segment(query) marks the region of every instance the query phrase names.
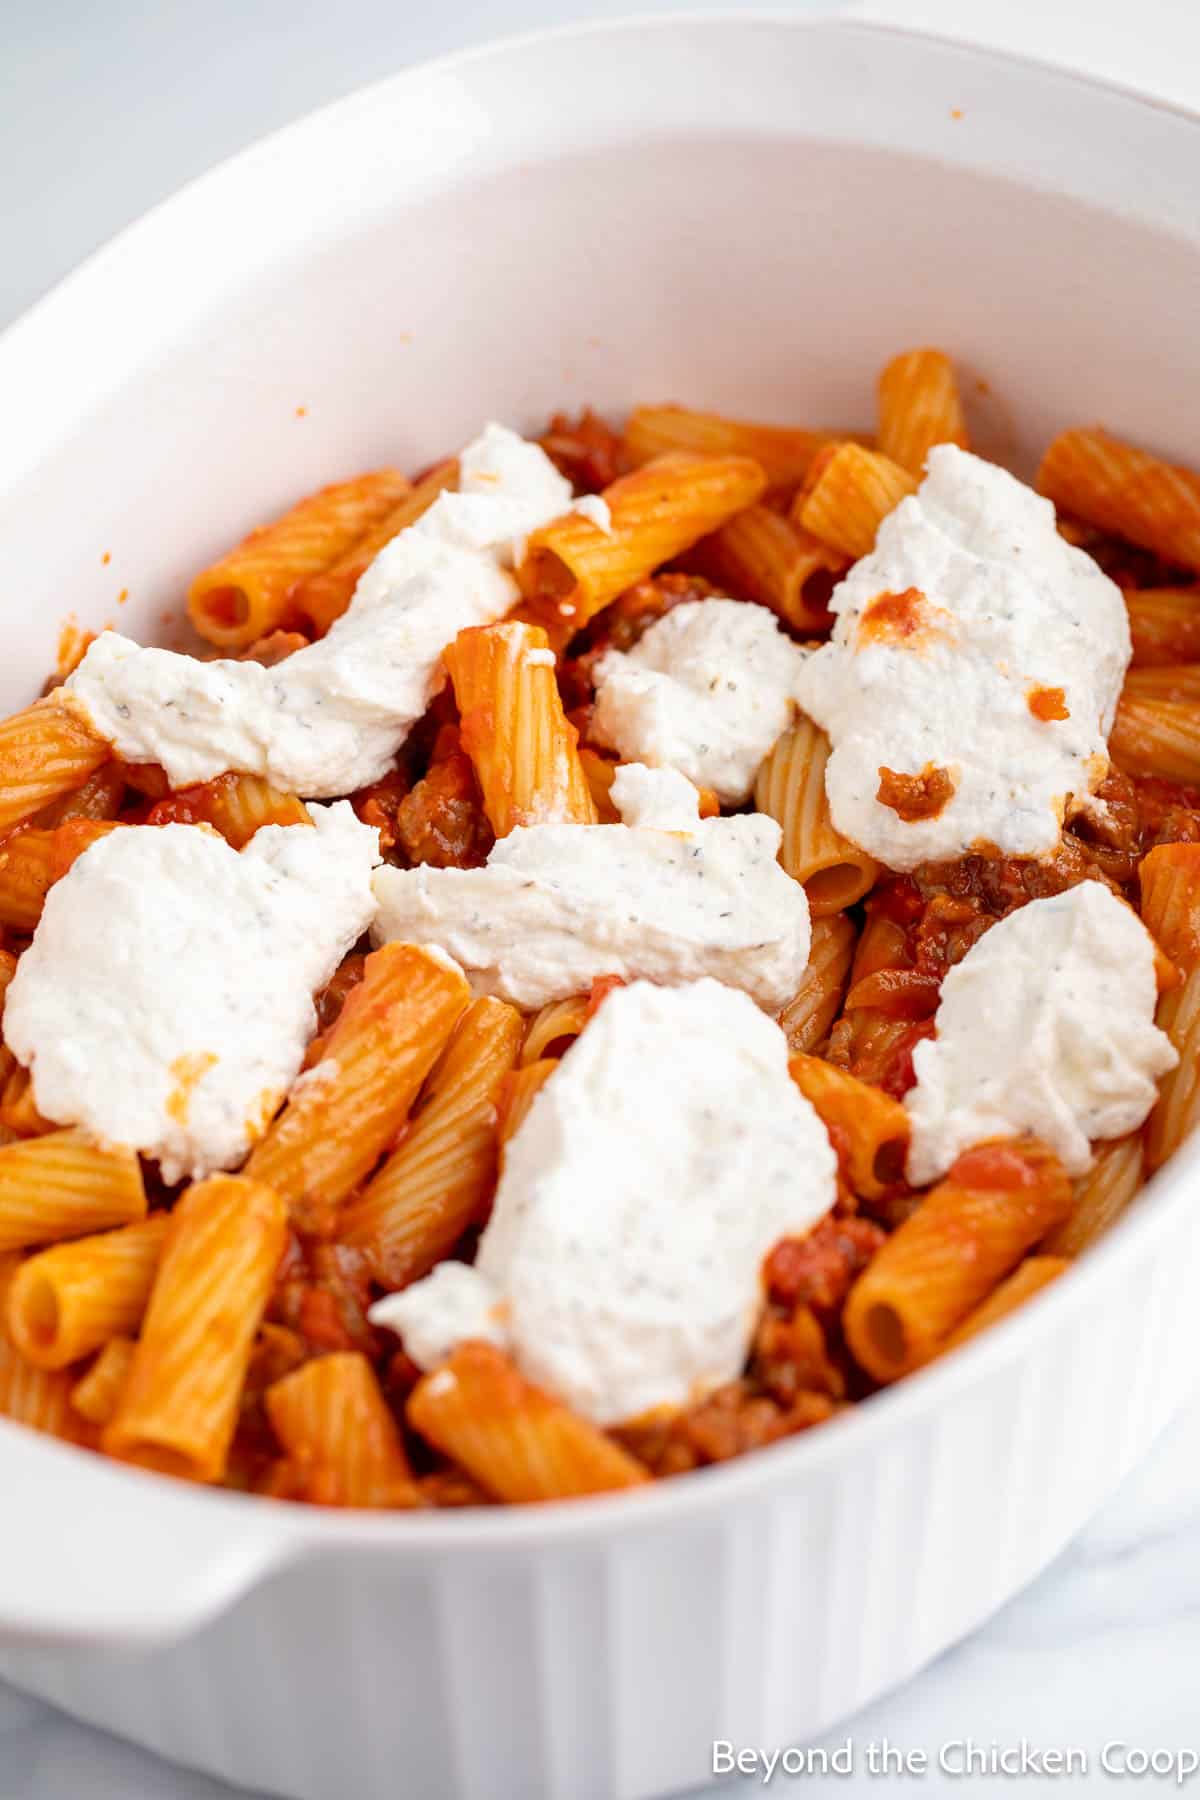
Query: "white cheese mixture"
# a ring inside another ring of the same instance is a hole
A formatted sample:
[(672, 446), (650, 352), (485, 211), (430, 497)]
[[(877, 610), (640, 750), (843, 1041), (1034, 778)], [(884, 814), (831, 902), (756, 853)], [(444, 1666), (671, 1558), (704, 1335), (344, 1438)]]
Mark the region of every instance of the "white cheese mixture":
[(369, 1310), (372, 1321), (402, 1332), (407, 1353), (421, 1370), (429, 1370), (446, 1360), (458, 1345), (468, 1340), (485, 1341), (506, 1350), (510, 1347), (507, 1304), (473, 1265), (444, 1260), (430, 1274), (403, 1291), (379, 1301)]
[(805, 651), (788, 639), (766, 607), (720, 597), (682, 603), (653, 625), (629, 652), (609, 651), (596, 665), (595, 737), (629, 761), (678, 770), (698, 786), (713, 788), (722, 804), (738, 805), (750, 796), (759, 765), (791, 721)]
[(462, 965), (475, 993), (494, 995), (528, 1010), (587, 990), (594, 978), (608, 974), (678, 985), (708, 975), (747, 991), (763, 1007), (774, 1012), (794, 993), (807, 962), (811, 930), (805, 892), (776, 863), (781, 827), (760, 814), (699, 820), (697, 791), (680, 775), (629, 765), (618, 772), (611, 793), (625, 823), (609, 825), (552, 824), (518, 828), (496, 843), (483, 869), (381, 868), (374, 881), (379, 913), (373, 933), (377, 944), (394, 940), (441, 945)]
[[(1082, 803), (1107, 772), (1106, 741), (1131, 651), (1126, 609), (1120, 591), (1085, 553), (1066, 544), (1056, 531), (1053, 506), (1000, 468), (949, 445), (931, 451), (925, 481), (881, 525), (874, 551), (856, 564), (831, 598), (837, 621), (832, 640), (808, 659), (800, 678), (801, 706), (829, 733), (833, 746), (825, 782), (836, 829), (894, 870), (908, 870), (925, 860), (955, 859), (982, 842), (1010, 855), (1043, 856), (1056, 848), (1069, 798)], [(882, 769), (917, 777), (927, 769), (947, 771), (955, 791), (936, 816), (907, 819), (878, 799)], [(1038, 690), (1053, 712), (1059, 689), (1068, 718), (1037, 716)], [(872, 612), (872, 605), (890, 594), (908, 604)]]
[(505, 615), (519, 596), (510, 566), (517, 541), (572, 507), (571, 487), (539, 448), (494, 423), (461, 456), (458, 492), (444, 492), (418, 521), (390, 542), (363, 573), (350, 607), (323, 639), (270, 668), (246, 661), (204, 661), (160, 649), (144, 648), (111, 631), (98, 638), (64, 689), (85, 718), (127, 760), (160, 763), (173, 787), (188, 786), (232, 770), (263, 775), (279, 788), (305, 797), (349, 794), (381, 777), (441, 683), (441, 653), (463, 628), (493, 623)]
[(936, 1020), (937, 1036), (918, 1045), (913, 1058), (917, 1082), (905, 1100), (913, 1125), (907, 1177), (916, 1186), (942, 1175), (962, 1151), (990, 1137), (1032, 1132), (1054, 1149), (1072, 1175), (1090, 1167), (1089, 1140), (1114, 1138), (1140, 1127), (1156, 1099), (1155, 1081), (1179, 1060), (1166, 1035), (1153, 1024), (1156, 996), (1153, 940), (1136, 914), (1100, 883), (1088, 881), (1055, 896), (1032, 901), (992, 926), (946, 976)]
[(423, 1367), (435, 1365), (463, 1338), (483, 1336), (507, 1346), (523, 1373), (602, 1426), (628, 1420), (657, 1407), (680, 1408), (742, 1372), (762, 1302), (761, 1264), (780, 1237), (804, 1234), (834, 1203), (836, 1163), (824, 1125), (790, 1079), (784, 1034), (743, 995), (706, 979), (671, 991), (642, 982), (613, 992), (536, 1099), (508, 1150), (493, 1210), (472, 1268), (450, 1264), (371, 1308), (372, 1320), (401, 1332), (407, 1352)]
[(374, 916), (371, 873), (379, 861), (378, 834), (343, 804), (312, 808), (313, 825), (263, 827), (240, 854), (207, 828), (182, 824), (121, 829), (93, 844), (50, 891), (33, 942), (20, 959), (5, 1002), (4, 1038), (20, 1062), (31, 1069), (37, 1110), (55, 1123), (82, 1126), (103, 1142), (133, 1148), (159, 1161), (168, 1182), (237, 1165), (268, 1122), (298, 1071), (317, 1020), (312, 1000)]

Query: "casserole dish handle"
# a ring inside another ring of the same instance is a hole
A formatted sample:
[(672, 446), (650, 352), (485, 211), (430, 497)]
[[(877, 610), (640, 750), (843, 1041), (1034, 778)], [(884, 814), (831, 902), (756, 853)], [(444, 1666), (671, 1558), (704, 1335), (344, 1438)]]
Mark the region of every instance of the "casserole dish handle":
[(214, 1490), (124, 1467), (0, 1419), (0, 1644), (99, 1644), (128, 1647), (175, 1640), (219, 1614), (292, 1556), (304, 1537), (284, 1505)]

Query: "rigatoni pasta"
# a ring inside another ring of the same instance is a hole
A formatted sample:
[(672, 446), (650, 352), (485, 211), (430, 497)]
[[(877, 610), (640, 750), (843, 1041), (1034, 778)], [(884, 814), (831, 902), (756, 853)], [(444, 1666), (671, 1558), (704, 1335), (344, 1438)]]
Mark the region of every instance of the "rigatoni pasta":
[(487, 1491), (503, 1501), (522, 1502), (564, 1498), (641, 1485), (649, 1476), (621, 1446), (551, 1396), (527, 1382), (501, 1353), (486, 1343), (467, 1342), (444, 1365), (418, 1383), (408, 1403), (407, 1416), (414, 1429), (463, 1466)]
[(523, 1066), (557, 1054), (558, 1048), (581, 1033), (591, 1013), (590, 997), (580, 995), (561, 1001), (549, 1003), (530, 1019), (521, 1048), (520, 1061)]
[(770, 489), (787, 495), (803, 480), (817, 454), (834, 439), (834, 434), (806, 429), (747, 423), (674, 405), (635, 407), (626, 423), (623, 442), (628, 461), (637, 467), (670, 452), (686, 452), (716, 457), (731, 456), (750, 458), (763, 469)]
[(79, 819), (48, 829), (31, 829), (15, 833), (0, 845), (0, 926), (6, 925), (18, 931), (32, 933), (36, 928), (49, 888), (65, 874), (77, 856), (110, 831), (118, 828), (114, 822)]
[(789, 1062), (789, 1073), (825, 1123), (852, 1191), (865, 1198), (875, 1199), (902, 1179), (911, 1128), (907, 1112), (899, 1102), (818, 1056), (794, 1053)]
[(1195, 703), (1200, 699), (1200, 663), (1173, 663), (1168, 666), (1131, 669), (1126, 679), (1122, 693), (1123, 699), (1138, 700), (1162, 700)]
[(615, 760), (591, 746), (579, 746), (578, 754), (591, 795), (598, 823), (613, 823), (618, 821), (618, 815), (611, 797), (611, 790), (618, 766)]
[(1156, 846), (1141, 860), (1138, 871), (1142, 919), (1159, 947), (1176, 967), (1189, 974), (1200, 962), (1200, 843), (1178, 842)]
[(1185, 783), (1200, 781), (1200, 724), (1195, 703), (1140, 695), (1136, 691), (1122, 695), (1110, 741), (1111, 756), (1126, 773)]
[(403, 1507), (417, 1504), (419, 1497), (395, 1420), (386, 1403), (370, 1363), (362, 1353), (344, 1352), (317, 1357), (269, 1387), (264, 1403), (274, 1432), (286, 1455), (308, 1471), (319, 1471), (327, 1480), (324, 1503), (352, 1507)]
[(778, 1016), (792, 1053), (809, 1053), (817, 1050), (827, 1037), (839, 1012), (854, 953), (856, 938), (855, 924), (844, 914), (833, 914), (814, 919), (809, 963), (799, 990)]
[(128, 783), (129, 770), (116, 759), (104, 763), (78, 787), (50, 802), (32, 817), (31, 823), (39, 828), (49, 830), (66, 823), (88, 820), (94, 821), (115, 820), (120, 811)]
[(243, 649), (279, 626), (288, 616), (292, 593), (299, 580), (329, 567), (393, 510), (408, 489), (407, 479), (394, 470), (386, 469), (320, 490), (272, 523), (252, 531), (241, 544), (195, 578), (189, 592), (189, 615), (200, 636), (224, 649)]
[(501, 1087), (515, 1064), (522, 1033), (520, 1014), (500, 1001), (484, 998), (470, 1005), (429, 1081), (409, 1132), (363, 1191), (340, 1216), (341, 1240), (364, 1250), (376, 1279), (388, 1288), (399, 1288), (423, 1275), (447, 1254), (479, 1215), (494, 1183), (498, 1155), (497, 1110)]
[(1182, 984), (1160, 996), (1155, 1022), (1166, 1032), (1180, 1059), (1176, 1068), (1164, 1076), (1160, 1084), (1159, 1097), (1146, 1127), (1146, 1167), (1151, 1174), (1160, 1168), (1200, 1123), (1200, 966), (1190, 967)]
[(31, 934), (40, 917), (46, 893), (50, 885), (50, 868), (53, 834), (49, 831), (30, 830), (18, 833), (0, 845), (0, 924)]
[(696, 547), (691, 559), (722, 586), (727, 586), (736, 595), (769, 607), (793, 631), (804, 633), (822, 631), (828, 627), (827, 599), (835, 577), (844, 572), (848, 559), (768, 505), (747, 507)]
[(921, 476), (928, 451), (936, 444), (951, 443), (965, 449), (969, 441), (958, 384), (950, 358), (939, 349), (920, 349), (902, 353), (888, 362), (880, 376), (878, 386), (879, 412), (878, 451), (914, 476)]
[(12, 1342), (5, 1325), (8, 1292), (19, 1267), (18, 1257), (9, 1253), (0, 1253), (0, 1417), (62, 1439), (81, 1440), (86, 1427), (70, 1406), (71, 1380), (69, 1375), (36, 1367), (23, 1357)]
[(1156, 553), (1168, 562), (1200, 569), (1200, 475), (1162, 460), (1102, 430), (1074, 429), (1062, 432), (1049, 447), (1038, 471), (1038, 487), (1063, 511)]
[(1041, 1255), (1048, 1257), (1074, 1258), (1091, 1246), (1110, 1229), (1141, 1187), (1145, 1172), (1145, 1150), (1141, 1132), (1099, 1146), (1092, 1168), (1073, 1183), (1071, 1213), (1041, 1242)]
[(398, 496), (395, 504), (326, 568), (302, 578), (291, 592), (290, 607), (320, 636), (348, 609), (359, 579), (376, 556), (397, 535), (420, 518), (442, 491), (456, 487), (459, 474), (457, 458), (443, 462)]
[(22, 1262), (8, 1289), (7, 1326), (11, 1340), (28, 1361), (41, 1368), (60, 1369), (95, 1351), (116, 1336), (136, 1334), (150, 1294), (169, 1223), (166, 1212), (157, 1212), (134, 1224), (44, 1250)]
[(424, 1079), (470, 1000), (465, 979), (449, 960), (410, 945), (387, 945), (369, 957), (361, 983), (353, 990), (325, 1043), (321, 1062), (300, 1080), (283, 1111), (245, 1164), (248, 1176), (270, 1185), (295, 1208), (307, 1200), (329, 1206), (343, 1200), (371, 1169), (403, 1123)]
[(54, 694), (22, 712), (0, 722), (0, 833), (33, 816), (42, 807), (79, 789), (96, 770), (110, 759), (112, 749), (81, 716)]
[(811, 468), (806, 487), (797, 495), (790, 515), (794, 523), (849, 559), (857, 559), (871, 552), (880, 523), (904, 498), (916, 491), (917, 477), (885, 456), (851, 442), (823, 451)]
[(116, 1412), (137, 1348), (133, 1339), (115, 1336), (106, 1343), (85, 1372), (70, 1389), (70, 1403), (73, 1410), (82, 1419), (99, 1429), (107, 1426)]
[(566, 719), (555, 675), (555, 660), (545, 631), (534, 625), (511, 623), (462, 631), (445, 654), (461, 718), (461, 743), (475, 766), (488, 819), (497, 837), (504, 837), (516, 826), (544, 823), (596, 823), (596, 810), (588, 780), (577, 750), (578, 732)]
[(1200, 662), (1200, 590), (1185, 587), (1125, 590), (1133, 648), (1133, 669), (1146, 668), (1180, 662)]
[(67, 1372), (48, 1371), (33, 1366), (9, 1344), (0, 1342), (0, 1416), (30, 1428), (67, 1441), (82, 1441), (85, 1429), (70, 1404), (71, 1385)]
[(114, 1414), (103, 1436), (108, 1453), (165, 1472), (210, 1482), (223, 1476), (249, 1357), (285, 1245), (287, 1225), (285, 1202), (273, 1189), (245, 1177), (219, 1176), (193, 1186), (176, 1206), (156, 1274), (142, 1331)]
[(1027, 1257), (1009, 1277), (993, 1290), (992, 1294), (963, 1321), (946, 1342), (945, 1350), (955, 1349), (1011, 1314), (1070, 1268), (1069, 1257), (1042, 1253)]
[(19, 1064), (5, 1051), (0, 1057), (0, 1125), (15, 1138), (29, 1138), (47, 1135), (55, 1130), (54, 1124), (43, 1117), (37, 1108), (30, 1071)]
[(158, 826), (173, 823), (207, 824), (220, 833), (233, 848), (240, 850), (266, 825), (289, 826), (311, 822), (306, 806), (295, 796), (278, 790), (260, 776), (230, 772), (198, 786), (161, 798), (151, 809), (147, 822)]
[(786, 871), (804, 885), (813, 918), (843, 911), (858, 901), (873, 887), (879, 869), (872, 858), (838, 832), (832, 823), (825, 787), (825, 769), (829, 754), (829, 738), (810, 720), (801, 715), (779, 740), (761, 766), (755, 785), (756, 809), (776, 819), (784, 830), (779, 859)]
[(616, 482), (603, 494), (611, 517), (607, 529), (577, 511), (532, 534), (518, 575), (523, 593), (536, 605), (581, 627), (620, 593), (690, 547), (760, 498), (767, 481), (759, 464), (744, 456), (708, 457), (676, 452), (660, 456)]
[(498, 1107), (498, 1138), (502, 1154), (504, 1147), (519, 1130), (542, 1087), (558, 1068), (558, 1059), (550, 1057), (524, 1064), (507, 1077), (500, 1091)]
[(934, 1356), (953, 1332), (1015, 1266), (1024, 1253), (1069, 1215), (1071, 1187), (1058, 1159), (1034, 1140), (989, 1143), (966, 1152), (887, 1242), (850, 1291), (843, 1319), (847, 1338), (856, 1360), (877, 1380), (885, 1383), (913, 1370)]
[(131, 1152), (94, 1145), (83, 1132), (66, 1128), (0, 1148), (0, 1251), (47, 1244), (128, 1224), (144, 1218), (147, 1208), (145, 1188), (137, 1157)]

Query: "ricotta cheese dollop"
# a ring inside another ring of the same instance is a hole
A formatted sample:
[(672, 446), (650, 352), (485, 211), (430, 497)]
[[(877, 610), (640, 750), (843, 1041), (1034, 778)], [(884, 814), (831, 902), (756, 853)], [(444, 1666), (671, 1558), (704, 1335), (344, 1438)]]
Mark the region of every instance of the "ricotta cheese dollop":
[(278, 788), (307, 797), (349, 794), (381, 777), (441, 683), (441, 653), (463, 628), (493, 623), (505, 615), (519, 596), (510, 567), (517, 541), (572, 507), (571, 487), (538, 446), (493, 423), (461, 454), (458, 491), (442, 493), (422, 517), (387, 544), (362, 575), (350, 607), (323, 639), (268, 669), (252, 661), (204, 660), (141, 645), (110, 631), (94, 642), (64, 691), (93, 728), (126, 760), (159, 762), (176, 789), (234, 770), (264, 776)]
[(121, 828), (92, 845), (49, 892), (33, 942), (20, 959), (5, 1001), (5, 1041), (31, 1073), (37, 1110), (57, 1124), (82, 1126), (103, 1142), (135, 1149), (159, 1161), (167, 1182), (237, 1165), (268, 1122), (300, 1068), (316, 1019), (313, 1000), (375, 913), (370, 874), (379, 861), (378, 836), (344, 803), (312, 809), (313, 825), (265, 826), (240, 853), (205, 827), (178, 824)]
[(629, 652), (610, 651), (597, 662), (593, 735), (630, 762), (678, 770), (698, 786), (713, 789), (722, 804), (738, 805), (750, 795), (759, 765), (791, 721), (805, 651), (789, 640), (767, 608), (722, 597), (681, 603), (653, 625)]
[(1101, 883), (1086, 881), (1060, 894), (1032, 901), (993, 925), (944, 978), (934, 1038), (920, 1043), (913, 1056), (916, 1084), (904, 1101), (913, 1123), (907, 1177), (916, 1186), (942, 1175), (962, 1151), (990, 1137), (1033, 1132), (1055, 1150), (1070, 1174), (1082, 1174), (1091, 1164), (1090, 1140), (1113, 1138), (1140, 1127), (1156, 1099), (1156, 1079), (1175, 1066), (1178, 1056), (1164, 1033), (1154, 1025), (1156, 987), (1154, 943), (1138, 916)]
[(463, 967), (475, 993), (495, 995), (527, 1010), (586, 991), (595, 978), (608, 974), (678, 985), (709, 975), (747, 992), (763, 1007), (774, 1012), (794, 993), (807, 963), (811, 925), (805, 891), (777, 865), (780, 826), (760, 814), (700, 820), (698, 792), (680, 774), (627, 765), (615, 777), (611, 794), (624, 822), (610, 825), (549, 824), (517, 828), (496, 843), (483, 869), (380, 868), (374, 882), (379, 911), (373, 931), (376, 943), (398, 940), (440, 945)]
[(671, 991), (640, 982), (611, 994), (539, 1094), (508, 1149), (495, 1203), (473, 1267), (451, 1263), (371, 1308), (371, 1319), (400, 1332), (409, 1355), (422, 1367), (434, 1366), (462, 1339), (483, 1336), (508, 1348), (524, 1374), (600, 1425), (618, 1424), (658, 1407), (681, 1407), (741, 1373), (761, 1306), (763, 1258), (780, 1237), (805, 1233), (835, 1202), (835, 1159), (825, 1127), (789, 1077), (786, 1041), (778, 1027), (735, 990), (706, 979)]
[(950, 445), (932, 449), (923, 485), (882, 522), (874, 551), (856, 564), (831, 598), (837, 620), (832, 640), (809, 658), (800, 675), (800, 705), (832, 738), (826, 785), (833, 821), (840, 832), (894, 870), (907, 870), (926, 860), (952, 859), (986, 844), (1007, 855), (1041, 856), (1056, 849), (1069, 801), (1084, 803), (1108, 770), (1106, 743), (1131, 650), (1126, 610), (1120, 590), (1087, 555), (1058, 536), (1053, 506), (1002, 469)]

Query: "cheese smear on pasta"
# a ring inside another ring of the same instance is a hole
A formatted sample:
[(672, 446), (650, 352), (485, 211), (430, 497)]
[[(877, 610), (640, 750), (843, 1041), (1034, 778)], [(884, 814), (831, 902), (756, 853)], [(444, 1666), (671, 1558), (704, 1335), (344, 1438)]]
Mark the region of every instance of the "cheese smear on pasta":
[(759, 765), (791, 721), (805, 652), (788, 638), (766, 607), (720, 598), (681, 603), (649, 628), (629, 652), (610, 651), (596, 664), (596, 701), (592, 730), (596, 739), (618, 751), (625, 761), (678, 770), (698, 786), (712, 788), (723, 805), (738, 805), (750, 796)]
[(747, 991), (760, 1006), (775, 1011), (795, 992), (807, 963), (810, 940), (809, 910), (803, 887), (785, 874), (776, 861), (782, 830), (760, 813), (700, 820), (697, 790), (679, 773), (626, 765), (616, 774), (611, 795), (625, 822), (612, 825), (551, 824), (517, 828), (496, 843), (483, 869), (381, 868), (374, 881), (379, 910), (373, 932), (376, 943), (398, 940), (440, 945), (464, 968), (473, 989), (530, 1009), (583, 992), (599, 976), (616, 975), (674, 985), (710, 976)]
[[(1106, 743), (1131, 651), (1127, 613), (1120, 590), (1084, 552), (1067, 544), (1057, 532), (1052, 504), (991, 463), (946, 444), (930, 451), (927, 478), (881, 523), (874, 551), (855, 565), (830, 600), (837, 621), (831, 642), (812, 655), (800, 675), (800, 704), (832, 738), (825, 787), (838, 831), (893, 869), (904, 870), (990, 845), (1005, 855), (1042, 856), (1056, 849), (1069, 803), (1084, 803), (1108, 770)], [(917, 784), (908, 803), (884, 772)]]
[(321, 640), (268, 669), (252, 661), (206, 661), (141, 645), (107, 631), (92, 646), (64, 690), (87, 721), (125, 760), (161, 763), (173, 788), (203, 782), (229, 770), (262, 775), (279, 788), (306, 797), (345, 795), (383, 777), (413, 724), (424, 714), (442, 679), (440, 655), (461, 629), (493, 623), (504, 616), (519, 597), (511, 566), (520, 539), (573, 507), (571, 487), (538, 446), (493, 423), (461, 454), (458, 492), (443, 492), (423, 516), (386, 545), (360, 578), (351, 606)]
[(379, 861), (378, 836), (344, 803), (312, 809), (313, 825), (263, 827), (240, 853), (206, 827), (181, 824), (120, 828), (91, 846), (50, 890), (32, 944), (22, 957), (5, 1001), (4, 1038), (20, 1062), (31, 1069), (37, 1110), (55, 1123), (81, 1126), (106, 1143), (135, 1149), (159, 1161), (168, 1182), (237, 1165), (266, 1125), (299, 1070), (317, 1021), (312, 1000), (374, 916), (371, 873)]
[(761, 1263), (782, 1236), (804, 1234), (835, 1202), (836, 1162), (825, 1127), (790, 1078), (784, 1034), (746, 996), (708, 979), (670, 990), (642, 982), (612, 992), (538, 1096), (508, 1148), (495, 1204), (472, 1267), (444, 1262), (431, 1275), (372, 1307), (371, 1319), (401, 1333), (407, 1351), (423, 1368), (437, 1365), (459, 1341), (482, 1336), (509, 1349), (524, 1374), (600, 1425), (615, 1424), (661, 1406), (678, 1408), (741, 1373), (762, 1303)]
[(907, 1178), (917, 1186), (943, 1175), (961, 1151), (988, 1138), (1032, 1132), (1055, 1150), (1070, 1174), (1082, 1174), (1091, 1164), (1090, 1140), (1117, 1138), (1141, 1126), (1157, 1098), (1156, 1081), (1179, 1061), (1166, 1035), (1153, 1022), (1157, 995), (1153, 940), (1138, 916), (1101, 883), (1088, 880), (1060, 894), (1032, 901), (993, 925), (944, 978), (934, 1038), (918, 1045), (912, 1059), (917, 1082), (905, 1100), (913, 1124)]

